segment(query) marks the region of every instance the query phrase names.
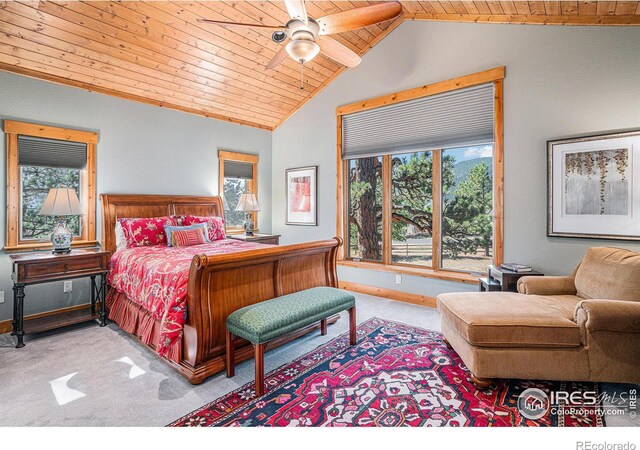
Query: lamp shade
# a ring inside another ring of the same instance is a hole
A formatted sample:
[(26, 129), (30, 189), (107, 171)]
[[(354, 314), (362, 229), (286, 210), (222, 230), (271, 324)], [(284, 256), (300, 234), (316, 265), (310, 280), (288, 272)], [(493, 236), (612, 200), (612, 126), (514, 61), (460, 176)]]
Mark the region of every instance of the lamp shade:
[(78, 198), (74, 189), (70, 188), (51, 188), (39, 213), (40, 215), (55, 216), (70, 216), (83, 214), (83, 212)]
[(240, 199), (236, 208), (236, 211), (243, 211), (247, 212), (252, 211), (261, 211), (256, 197), (254, 193), (248, 192), (250, 193), (245, 193), (241, 195)]

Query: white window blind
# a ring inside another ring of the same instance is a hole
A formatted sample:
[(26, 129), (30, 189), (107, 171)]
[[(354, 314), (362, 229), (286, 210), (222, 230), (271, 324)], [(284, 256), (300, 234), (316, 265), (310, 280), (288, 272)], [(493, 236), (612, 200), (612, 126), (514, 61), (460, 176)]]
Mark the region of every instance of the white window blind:
[(19, 135), (18, 138), (18, 165), (52, 167), (74, 169), (85, 169), (87, 161), (87, 144), (78, 142), (50, 139)]
[(460, 147), (473, 144), (491, 143), (494, 139), (494, 83), (489, 83), (430, 96), (342, 116), (342, 159), (350, 159), (419, 150)]

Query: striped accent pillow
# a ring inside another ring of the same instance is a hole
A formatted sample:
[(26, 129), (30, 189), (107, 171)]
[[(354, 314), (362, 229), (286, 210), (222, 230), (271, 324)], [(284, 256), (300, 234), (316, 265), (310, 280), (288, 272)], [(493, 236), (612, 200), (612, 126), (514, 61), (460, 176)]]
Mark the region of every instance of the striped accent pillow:
[(205, 234), (205, 229), (201, 228), (193, 228), (195, 229), (181, 230), (176, 230), (171, 233), (171, 242), (172, 246), (179, 247), (184, 247), (208, 243)]

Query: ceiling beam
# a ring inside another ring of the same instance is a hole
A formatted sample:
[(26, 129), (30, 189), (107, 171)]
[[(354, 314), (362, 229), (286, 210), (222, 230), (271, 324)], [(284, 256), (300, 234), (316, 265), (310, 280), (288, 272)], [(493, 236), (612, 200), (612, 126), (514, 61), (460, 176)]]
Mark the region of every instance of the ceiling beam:
[(455, 22), (477, 23), (510, 24), (551, 25), (601, 26), (636, 26), (640, 25), (640, 16), (636, 15), (607, 15), (591, 16), (569, 15), (556, 15), (552, 16), (542, 15), (489, 15), (467, 14), (440, 14), (418, 13), (409, 13), (404, 16), (405, 20), (428, 21)]

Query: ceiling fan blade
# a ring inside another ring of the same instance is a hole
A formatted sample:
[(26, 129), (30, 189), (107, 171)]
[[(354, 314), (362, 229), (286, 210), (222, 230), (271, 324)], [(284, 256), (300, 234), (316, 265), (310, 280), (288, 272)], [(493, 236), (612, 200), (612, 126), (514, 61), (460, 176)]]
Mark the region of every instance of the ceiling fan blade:
[(361, 58), (357, 54), (347, 47), (330, 37), (326, 36), (318, 36), (316, 40), (320, 47), (321, 52), (330, 58), (341, 64), (351, 68), (355, 67), (360, 64)]
[(320, 27), (320, 34), (325, 35), (349, 31), (361, 28), (392, 19), (401, 14), (402, 10), (402, 5), (398, 2), (386, 2), (344, 11), (319, 18), (317, 21)]
[(308, 18), (305, 5), (303, 0), (284, 0), (285, 5), (288, 13), (292, 19), (297, 19), (303, 21), (306, 25), (308, 22)]
[(224, 26), (232, 26), (245, 27), (262, 28), (280, 30), (286, 30), (288, 27), (281, 25), (272, 25), (258, 24), (246, 23), (232, 22), (222, 21), (207, 19), (200, 18), (196, 20), (202, 23), (206, 23), (219, 25)]
[(273, 59), (270, 61), (266, 68), (268, 69), (272, 69), (276, 67), (277, 66), (288, 57), (288, 54), (286, 50), (286, 46), (283, 45), (281, 49), (277, 52)]

